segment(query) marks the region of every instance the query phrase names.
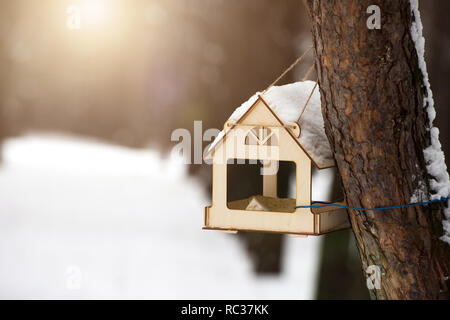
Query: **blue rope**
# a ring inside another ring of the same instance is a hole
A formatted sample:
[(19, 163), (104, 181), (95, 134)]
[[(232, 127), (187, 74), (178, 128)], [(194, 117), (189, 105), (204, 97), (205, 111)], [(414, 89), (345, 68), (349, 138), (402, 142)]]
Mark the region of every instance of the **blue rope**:
[(353, 207), (336, 203), (330, 203), (319, 205), (298, 206), (294, 207), (295, 209), (302, 208), (312, 208), (335, 207), (339, 207), (347, 209), (351, 209), (361, 211), (377, 211), (395, 209), (422, 205), (425, 206), (433, 203), (446, 202), (450, 197), (442, 197), (439, 199), (423, 202), (418, 202), (409, 204), (401, 205), (390, 206), (374, 208), (363, 208)]

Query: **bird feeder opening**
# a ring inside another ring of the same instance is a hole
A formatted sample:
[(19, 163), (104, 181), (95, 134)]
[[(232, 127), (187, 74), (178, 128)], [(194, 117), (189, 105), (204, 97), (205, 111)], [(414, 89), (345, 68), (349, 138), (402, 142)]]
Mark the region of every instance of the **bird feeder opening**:
[[(229, 159), (227, 163), (227, 208), (231, 210), (260, 211), (288, 213), (295, 213), (296, 195), (296, 190), (297, 186), (295, 182), (287, 178), (291, 175), (296, 176), (296, 166), (295, 162), (289, 161), (270, 161), (239, 159)], [(280, 185), (279, 181), (284, 182)]]

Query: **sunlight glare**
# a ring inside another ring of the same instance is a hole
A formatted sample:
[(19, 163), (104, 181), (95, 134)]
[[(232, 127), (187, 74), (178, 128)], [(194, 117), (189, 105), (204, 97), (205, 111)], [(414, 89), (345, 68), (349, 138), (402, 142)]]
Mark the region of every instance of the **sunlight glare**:
[(111, 17), (111, 9), (108, 3), (108, 0), (85, 0), (83, 4), (82, 11), (83, 19), (86, 24), (90, 26), (105, 26), (108, 21)]

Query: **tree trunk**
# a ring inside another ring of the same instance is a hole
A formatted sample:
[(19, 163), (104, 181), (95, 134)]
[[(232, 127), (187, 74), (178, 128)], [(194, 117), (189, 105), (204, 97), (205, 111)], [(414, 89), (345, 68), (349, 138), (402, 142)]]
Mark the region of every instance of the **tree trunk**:
[[(321, 95), (325, 129), (334, 153), (345, 196), (349, 206), (371, 208), (409, 203), (416, 190), (422, 187), (426, 194), (432, 194), (423, 151), (430, 143), (427, 114), (424, 105), (423, 77), (418, 64), (418, 57), (410, 31), (413, 19), (409, 0), (344, 0), (305, 0), (310, 12), (316, 57), (316, 66)], [(364, 273), (367, 267), (374, 265), (381, 269), (381, 287), (370, 291), (371, 297), (381, 299), (429, 299), (448, 298), (448, 278), (450, 266), (450, 246), (439, 239), (443, 235), (442, 223), (444, 206), (439, 204), (402, 209), (361, 212), (349, 209), (349, 217), (357, 240)], [(369, 30), (366, 25), (368, 7), (374, 3), (381, 8), (381, 30)]]

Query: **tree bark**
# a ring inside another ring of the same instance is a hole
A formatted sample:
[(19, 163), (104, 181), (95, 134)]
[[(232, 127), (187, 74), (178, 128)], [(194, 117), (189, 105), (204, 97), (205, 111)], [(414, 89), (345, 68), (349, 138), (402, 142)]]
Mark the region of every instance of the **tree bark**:
[[(427, 114), (423, 104), (424, 90), (422, 74), (419, 68), (417, 53), (411, 37), (410, 28), (413, 20), (409, 0), (305, 0), (312, 20), (312, 32), (316, 56), (316, 66), (321, 95), (325, 129), (334, 153), (345, 197), (349, 206), (371, 208), (409, 203), (415, 191), (421, 186), (428, 194), (432, 194), (423, 151), (430, 143)], [(361, 212), (349, 209), (349, 216), (358, 245), (364, 273), (368, 266), (375, 265), (381, 269), (381, 288), (370, 291), (371, 297), (379, 299), (429, 299), (448, 298), (448, 279), (450, 268), (450, 246), (439, 239), (442, 234), (443, 204), (434, 204), (403, 209)], [(368, 7), (374, 3), (381, 8), (381, 29), (369, 30), (366, 25)]]

